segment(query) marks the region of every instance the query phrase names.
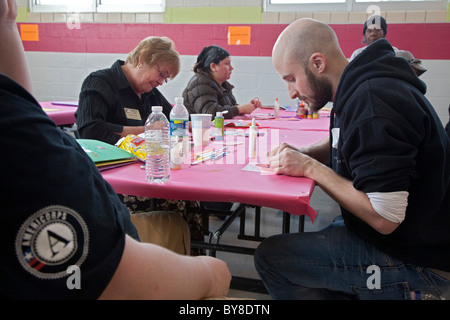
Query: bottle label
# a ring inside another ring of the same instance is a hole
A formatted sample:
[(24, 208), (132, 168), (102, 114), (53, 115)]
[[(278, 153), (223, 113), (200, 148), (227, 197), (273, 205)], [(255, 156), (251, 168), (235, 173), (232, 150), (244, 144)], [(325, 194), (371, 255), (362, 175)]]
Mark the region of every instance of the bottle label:
[(214, 120), (215, 124), (215, 128), (223, 128), (224, 126), (224, 118), (216, 117)]
[(187, 135), (187, 126), (188, 120), (182, 119), (171, 119), (170, 122), (170, 134), (173, 135), (180, 135), (182, 136)]
[(215, 139), (218, 140), (222, 139), (223, 141), (224, 129), (224, 118), (218, 117), (216, 117), (214, 121), (214, 127), (215, 127), (214, 131)]

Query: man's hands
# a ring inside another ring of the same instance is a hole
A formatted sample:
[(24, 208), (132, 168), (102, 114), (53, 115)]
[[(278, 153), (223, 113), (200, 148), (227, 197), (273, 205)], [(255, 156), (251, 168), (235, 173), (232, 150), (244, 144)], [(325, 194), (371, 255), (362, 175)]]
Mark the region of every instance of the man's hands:
[(268, 155), (268, 160), (271, 168), (274, 172), (278, 174), (282, 174), (292, 176), (302, 176), (307, 177), (307, 170), (311, 163), (315, 160), (304, 154), (294, 147), (286, 143), (282, 143), (277, 147), (270, 151)]

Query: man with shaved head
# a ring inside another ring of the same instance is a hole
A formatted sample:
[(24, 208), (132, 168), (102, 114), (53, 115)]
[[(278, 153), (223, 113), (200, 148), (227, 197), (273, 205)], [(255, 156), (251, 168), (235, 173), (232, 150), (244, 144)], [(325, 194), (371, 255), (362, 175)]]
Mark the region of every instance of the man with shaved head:
[(435, 299), (445, 297), (450, 288), (450, 140), (432, 106), (425, 97), (426, 86), (414, 73), (404, 59), (396, 58), (392, 47), (386, 39), (378, 39), (349, 63), (341, 51), (336, 34), (328, 25), (312, 19), (300, 19), (288, 26), (280, 35), (273, 49), (273, 66), (285, 81), (292, 99), (298, 98), (305, 101), (313, 111), (318, 111), (329, 101), (333, 102), (329, 138), (311, 146), (298, 148), (284, 143), (270, 152), (269, 159), (271, 167), (279, 174), (311, 178), (340, 205), (342, 215), (322, 231), (278, 235), (266, 239), (255, 252), (255, 265), (273, 299), (409, 299), (420, 298)]

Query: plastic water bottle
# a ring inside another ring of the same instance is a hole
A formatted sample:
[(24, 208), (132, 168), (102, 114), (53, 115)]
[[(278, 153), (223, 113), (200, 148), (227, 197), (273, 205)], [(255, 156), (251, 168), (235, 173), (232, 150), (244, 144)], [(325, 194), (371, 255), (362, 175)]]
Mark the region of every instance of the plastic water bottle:
[(179, 97), (175, 97), (175, 104), (172, 109), (170, 113), (170, 129), (171, 151), (171, 169), (181, 169), (181, 165), (183, 161), (183, 159), (187, 157), (189, 153), (189, 114), (183, 103), (183, 98)]
[(153, 106), (152, 111), (145, 124), (146, 161), (145, 172), (147, 181), (151, 183), (164, 183), (168, 181), (170, 177), (170, 139), (169, 134), (170, 128), (169, 123), (166, 117), (162, 112), (162, 106)]

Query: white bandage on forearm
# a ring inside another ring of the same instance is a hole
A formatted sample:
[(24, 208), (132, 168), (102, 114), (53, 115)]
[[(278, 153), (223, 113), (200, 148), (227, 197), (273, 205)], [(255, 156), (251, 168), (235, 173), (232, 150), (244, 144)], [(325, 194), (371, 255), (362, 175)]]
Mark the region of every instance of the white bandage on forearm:
[(405, 216), (406, 209), (408, 204), (408, 197), (409, 193), (406, 191), (400, 191), (396, 192), (378, 192), (366, 193), (375, 211), (380, 215), (386, 219), (392, 222), (396, 223), (400, 223), (404, 220)]

